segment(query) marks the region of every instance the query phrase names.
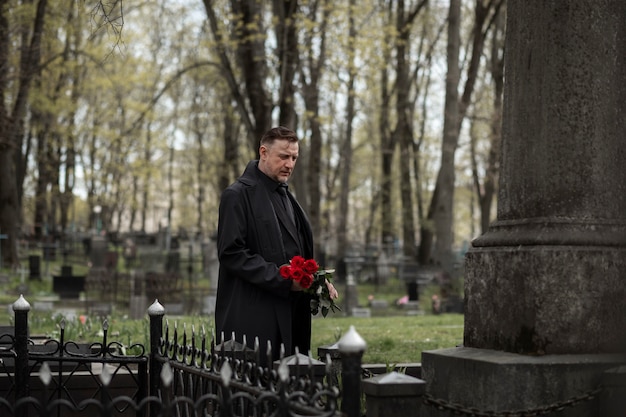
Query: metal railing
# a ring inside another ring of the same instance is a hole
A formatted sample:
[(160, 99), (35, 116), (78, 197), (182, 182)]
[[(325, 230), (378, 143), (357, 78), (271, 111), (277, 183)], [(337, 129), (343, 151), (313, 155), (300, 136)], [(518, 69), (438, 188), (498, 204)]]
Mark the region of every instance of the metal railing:
[[(268, 366), (259, 366), (260, 352), (257, 341), (254, 350), (230, 341), (215, 346), (215, 337), (184, 330), (179, 334), (177, 327), (171, 332), (169, 324), (163, 322), (165, 308), (155, 300), (148, 310), (150, 324), (149, 351), (142, 345), (123, 346), (120, 342), (108, 340), (108, 322), (104, 320), (101, 340), (88, 344), (65, 340), (65, 322), (61, 320), (59, 340), (49, 339), (37, 344), (28, 337), (28, 315), (31, 305), (21, 296), (13, 305), (15, 317), (13, 333), (0, 334), (0, 410), (2, 416), (90, 417), (131, 416), (169, 417), (214, 416), (310, 416), (329, 417), (341, 414), (347, 417), (360, 417), (360, 373), (363, 350), (353, 347), (354, 337), (349, 331), (345, 336), (341, 378), (330, 374), (334, 371), (329, 357), (325, 363), (299, 353), (288, 357), (281, 354), (280, 359)], [(341, 390), (337, 383), (342, 380)]]

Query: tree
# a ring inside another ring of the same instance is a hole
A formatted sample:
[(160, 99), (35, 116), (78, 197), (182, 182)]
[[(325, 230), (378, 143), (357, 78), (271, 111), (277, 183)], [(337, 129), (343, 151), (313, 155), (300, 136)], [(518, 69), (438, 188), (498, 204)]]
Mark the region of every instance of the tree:
[[(322, 233), (320, 206), (322, 200), (319, 180), (321, 173), (322, 135), (320, 113), (320, 97), (321, 81), (326, 64), (327, 28), (331, 10), (331, 6), (328, 0), (311, 1), (302, 19), (307, 23), (303, 29), (304, 47), (299, 51), (302, 55), (300, 69), (300, 77), (302, 88), (302, 95), (306, 111), (305, 117), (310, 133), (310, 140), (308, 148), (306, 187), (309, 193), (302, 193), (304, 205), (308, 213), (314, 236), (319, 237)], [(315, 253), (320, 254), (324, 252), (321, 239), (315, 239)], [(315, 29), (306, 30), (307, 26)], [(318, 18), (320, 22), (316, 25)], [(319, 45), (318, 49), (314, 45)]]
[[(21, 222), (21, 185), (17, 182), (19, 169), (24, 169), (25, 159), (21, 152), (23, 143), (28, 97), (33, 81), (40, 70), (39, 62), (41, 41), (44, 28), (47, 0), (39, 0), (36, 4), (36, 9), (31, 21), (23, 20), (19, 32), (19, 41), (11, 38), (8, 16), (9, 12), (9, 5), (6, 1), (0, 7), (0, 231), (8, 235), (8, 239), (0, 241), (3, 246), (2, 255), (13, 267), (18, 264), (17, 244), (20, 233), (19, 226)], [(12, 45), (20, 45), (19, 64), (16, 71), (17, 77), (16, 89), (12, 91), (10, 82), (7, 76), (10, 72), (8, 67), (13, 49)], [(12, 109), (5, 107), (8, 102)]]
[(490, 55), (490, 72), (493, 84), (493, 96), (490, 138), (490, 143), (484, 169), (484, 178), (481, 185), (481, 176), (479, 172), (474, 139), (471, 143), (473, 181), (480, 208), (480, 222), (481, 234), (486, 232), (490, 224), (493, 202), (496, 193), (499, 168), (499, 162), (501, 142), (502, 102), (504, 79), (504, 8), (497, 13), (492, 37)]
[[(447, 267), (452, 259), (454, 194), (455, 186), (455, 157), (462, 123), (470, 103), (480, 64), (485, 39), (504, 0), (491, 0), (485, 4), (479, 0), (475, 4), (471, 54), (464, 86), (463, 94), (459, 97), (458, 89), (461, 71), (459, 63), (461, 16), (461, 0), (451, 0), (448, 19), (448, 42), (447, 55), (448, 71), (446, 79), (446, 94), (440, 168), (428, 212), (428, 221), (421, 226), (421, 239), (419, 255), (420, 262), (426, 263), (432, 259)], [(432, 246), (434, 237), (436, 237), (434, 251)]]

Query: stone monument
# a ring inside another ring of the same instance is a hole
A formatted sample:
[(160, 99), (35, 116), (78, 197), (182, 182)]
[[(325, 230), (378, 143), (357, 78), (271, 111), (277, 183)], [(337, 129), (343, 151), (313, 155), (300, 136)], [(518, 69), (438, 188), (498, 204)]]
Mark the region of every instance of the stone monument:
[[(497, 219), (485, 234), (474, 241), (465, 258), (465, 323), (463, 347), (425, 352), (422, 358), (428, 394), (434, 398), (486, 411), (555, 409), (547, 415), (570, 416), (612, 415), (601, 405), (603, 377), (626, 362), (626, 98), (626, 1), (508, 0), (502, 152)], [(566, 405), (557, 415), (558, 404)], [(622, 395), (622, 412), (626, 408)]]

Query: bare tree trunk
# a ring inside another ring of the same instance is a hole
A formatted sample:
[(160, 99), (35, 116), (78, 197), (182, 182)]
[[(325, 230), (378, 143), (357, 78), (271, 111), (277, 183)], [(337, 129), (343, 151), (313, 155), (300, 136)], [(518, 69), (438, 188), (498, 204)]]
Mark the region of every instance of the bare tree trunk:
[(276, 34), (278, 45), (277, 52), (277, 56), (279, 60), (280, 89), (279, 94), (279, 124), (295, 130), (297, 126), (297, 116), (295, 110), (295, 91), (294, 80), (298, 64), (298, 49), (296, 28), (297, 20), (295, 15), (298, 8), (298, 0), (274, 0), (273, 5), (274, 15), (278, 17), (276, 27)]
[(486, 36), (504, 1), (505, 0), (491, 0), (485, 4), (476, 1), (474, 27), (472, 34), (472, 53), (467, 71), (467, 75), (463, 93), (460, 99), (458, 91), (460, 76), (459, 60), (460, 40), (460, 24), (461, 16), (459, 0), (451, 0), (448, 21), (448, 73), (446, 79), (446, 93), (443, 136), (441, 154), (441, 164), (428, 214), (428, 221), (422, 225), (422, 245), (419, 256), (420, 261), (428, 261), (432, 258), (445, 265), (451, 260), (454, 240), (453, 223), (453, 208), (455, 185), (455, 171), (454, 158), (457, 147), (462, 122), (470, 104)]
[(31, 84), (36, 74), (39, 70), (39, 63), (41, 39), (44, 27), (47, 0), (40, 0), (37, 4), (36, 14), (29, 45), (24, 50), (20, 59), (20, 68), (17, 92), (10, 117), (5, 106), (8, 83), (6, 65), (9, 61), (10, 39), (8, 31), (7, 7), (0, 7), (0, 100), (0, 154), (0, 233), (9, 235), (7, 240), (0, 240), (2, 247), (2, 256), (10, 265), (17, 266), (19, 262), (17, 250), (17, 244), (20, 232), (21, 216), (21, 203), (18, 189), (23, 185), (17, 183), (16, 158), (21, 158), (24, 119), (26, 114), (27, 101)]
[(412, 181), (411, 180), (411, 160), (414, 138), (413, 127), (414, 101), (410, 99), (411, 83), (409, 54), (407, 49), (410, 43), (411, 27), (416, 17), (426, 2), (420, 2), (406, 12), (404, 0), (398, 0), (396, 26), (399, 35), (396, 40), (396, 90), (397, 94), (396, 105), (397, 124), (393, 136), (398, 138), (401, 153), (400, 162), (400, 193), (402, 205), (402, 226), (403, 254), (411, 259), (416, 257), (416, 247)]
[(459, 110), (459, 99), (458, 88), (460, 76), (459, 60), (460, 40), (461, 0), (451, 0), (449, 8), (447, 58), (448, 69), (446, 79), (446, 88), (444, 117), (443, 138), (441, 152), (441, 166), (437, 177), (435, 189), (429, 209), (428, 219), (432, 221), (432, 229), (430, 222), (422, 225), (422, 246), (420, 250), (420, 261), (425, 262), (430, 261), (430, 253), (426, 253), (432, 243), (432, 238), (436, 236), (434, 255), (437, 261), (446, 261), (451, 254), (453, 238), (452, 226), (453, 222), (453, 193), (455, 182), (455, 172), (454, 157), (458, 142)]
[(488, 158), (484, 183), (484, 193), (480, 196), (481, 233), (485, 233), (490, 225), (493, 199), (496, 193), (499, 170), (499, 162), (502, 137), (502, 109), (503, 89), (504, 81), (503, 77), (504, 71), (504, 11), (501, 11), (497, 18), (492, 42), (491, 55), (491, 73), (494, 85), (493, 113), (491, 124), (491, 145)]
[[(340, 177), (339, 206), (337, 237), (337, 258), (342, 264), (345, 257), (348, 246), (347, 233), (347, 221), (349, 214), (350, 173), (352, 169), (352, 161), (353, 151), (352, 147), (353, 125), (355, 114), (355, 97), (354, 86), (357, 72), (354, 54), (348, 54), (350, 58), (348, 64), (349, 77), (346, 94), (348, 98), (345, 117), (346, 130), (341, 149)], [(348, 51), (354, 50), (354, 41), (356, 37), (356, 32), (355, 21), (353, 13), (356, 4), (356, 0), (350, 0), (348, 11), (349, 14), (348, 19)]]
[[(381, 238), (383, 246), (387, 249), (393, 243), (396, 238), (391, 193), (393, 183), (392, 178), (393, 157), (394, 157), (396, 141), (394, 135), (391, 134), (389, 108), (391, 101), (391, 92), (389, 86), (389, 69), (385, 64), (381, 70), (381, 106), (379, 122), (381, 165), (380, 198), (381, 220)], [(383, 51), (384, 63), (391, 62), (391, 48), (385, 47)], [(386, 15), (389, 22), (392, 20), (392, 2), (388, 2), (387, 5)], [(384, 38), (383, 45), (390, 45), (392, 41), (390, 32), (386, 31)], [(383, 7), (386, 2), (382, 1)]]
[[(232, 39), (224, 40), (218, 25), (219, 20), (210, 0), (203, 0), (213, 35), (216, 41), (218, 52), (225, 76), (238, 109), (247, 131), (247, 137), (251, 148), (258, 152), (260, 138), (271, 126), (271, 114), (273, 106), (270, 94), (266, 91), (265, 84), (268, 73), (265, 42), (265, 29), (262, 25), (263, 4), (255, 0), (230, 0), (232, 12), (240, 22), (232, 34)], [(236, 41), (237, 65), (242, 74), (245, 91), (241, 91), (231, 62), (228, 56), (226, 43), (230, 43)]]
[[(300, 67), (300, 76), (302, 85), (303, 97), (307, 115), (306, 119), (311, 134), (306, 161), (307, 167), (299, 167), (301, 173), (303, 172), (302, 168), (307, 168), (306, 180), (301, 182), (305, 187), (307, 193), (299, 193), (298, 197), (308, 214), (315, 239), (315, 253), (321, 260), (324, 256), (324, 242), (322, 238), (321, 205), (322, 197), (319, 180), (321, 172), (322, 150), (323, 144), (321, 127), (319, 117), (319, 82), (322, 76), (326, 61), (326, 32), (330, 10), (327, 0), (309, 2), (306, 17), (312, 22), (317, 22), (319, 18), (319, 31), (305, 31), (305, 46), (302, 51), (303, 55)], [(314, 43), (318, 44), (320, 48), (313, 48)]]
[[(150, 199), (150, 186), (151, 182), (148, 176), (144, 176), (142, 179), (143, 181), (142, 196), (141, 219), (141, 224), (140, 229), (142, 233), (146, 233), (146, 228), (148, 213), (148, 203)], [(144, 151), (144, 163), (146, 166), (150, 166), (152, 158), (152, 130), (151, 125), (149, 122), (146, 131), (146, 139)]]

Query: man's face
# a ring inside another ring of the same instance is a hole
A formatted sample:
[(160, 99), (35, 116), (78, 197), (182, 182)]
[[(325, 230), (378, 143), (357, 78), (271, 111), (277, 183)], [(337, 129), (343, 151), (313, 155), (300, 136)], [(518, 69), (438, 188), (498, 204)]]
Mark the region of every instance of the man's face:
[(264, 174), (278, 182), (286, 183), (290, 177), (295, 166), (298, 155), (299, 147), (298, 142), (291, 142), (285, 139), (277, 139), (270, 145), (262, 145), (260, 148), (260, 155), (259, 168)]

